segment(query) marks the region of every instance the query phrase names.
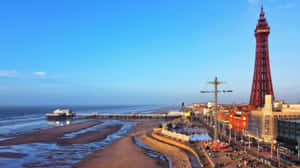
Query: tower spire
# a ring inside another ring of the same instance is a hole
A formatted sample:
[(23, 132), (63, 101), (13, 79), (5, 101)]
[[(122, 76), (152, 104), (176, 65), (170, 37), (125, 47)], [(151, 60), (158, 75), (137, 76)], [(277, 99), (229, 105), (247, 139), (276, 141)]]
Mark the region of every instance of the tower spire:
[(260, 18), (261, 19), (263, 19), (265, 14), (264, 15), (263, 4), (261, 4)]
[(250, 99), (250, 103), (248, 104), (258, 107), (263, 107), (265, 98), (265, 95), (272, 95), (272, 99), (274, 100), (274, 95), (271, 76), (269, 57), (268, 42), (268, 36), (270, 32), (270, 29), (267, 22), (265, 17), (264, 16), (263, 7), (262, 7), (258, 22), (255, 30), (256, 44), (256, 50), (255, 63), (254, 74), (253, 78), (251, 94)]

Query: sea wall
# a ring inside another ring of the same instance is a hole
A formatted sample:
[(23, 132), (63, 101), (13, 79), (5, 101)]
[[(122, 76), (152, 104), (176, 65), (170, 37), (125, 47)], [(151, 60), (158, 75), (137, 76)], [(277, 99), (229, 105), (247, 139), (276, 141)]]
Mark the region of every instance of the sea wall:
[[(200, 166), (203, 167), (203, 163), (201, 161), (199, 156), (197, 152), (194, 152), (196, 151), (187, 145), (183, 144), (171, 139), (161, 136), (157, 135), (154, 131), (152, 134), (152, 137), (160, 141), (176, 146), (180, 148), (188, 151), (192, 153), (197, 160)], [(158, 131), (160, 130), (155, 130)]]
[(189, 142), (190, 137), (186, 135), (170, 131), (163, 129), (162, 129), (160, 133), (165, 136), (170, 137), (177, 140), (184, 142)]

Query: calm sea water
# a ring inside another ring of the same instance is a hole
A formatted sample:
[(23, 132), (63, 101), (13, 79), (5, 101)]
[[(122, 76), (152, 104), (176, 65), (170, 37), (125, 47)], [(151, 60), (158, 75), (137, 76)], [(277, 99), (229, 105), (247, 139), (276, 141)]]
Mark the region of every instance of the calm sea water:
[(121, 106), (17, 106), (13, 107), (9, 106), (4, 106), (0, 107), (0, 139), (4, 136), (12, 134), (16, 134), (30, 131), (36, 129), (40, 129), (52, 127), (58, 125), (65, 123), (51, 122), (47, 121), (45, 115), (46, 113), (50, 113), (54, 111), (54, 110), (58, 108), (65, 109), (70, 109), (75, 112), (82, 113), (89, 113), (93, 112), (104, 113), (132, 113), (130, 112), (139, 113), (150, 113), (163, 107), (160, 105), (130, 105), (124, 106), (125, 105)]
[[(118, 131), (110, 135), (103, 140), (98, 141), (85, 144), (75, 144), (64, 146), (59, 145), (55, 143), (36, 143), (4, 146), (0, 146), (0, 153), (4, 153), (7, 152), (24, 154), (25, 156), (21, 158), (0, 157), (0, 167), (11, 168), (17, 168), (38, 167), (42, 168), (46, 167), (65, 168), (71, 168), (73, 164), (78, 162), (89, 154), (108, 145), (128, 132), (135, 123), (113, 120), (105, 120), (103, 124), (81, 130), (73, 133), (65, 134), (63, 138), (71, 138), (81, 133), (98, 129), (106, 125), (123, 124), (122, 128)], [(150, 113), (156, 111), (160, 111), (162, 112), (170, 110), (177, 109), (176, 107), (165, 107), (158, 105), (139, 105), (137, 106), (129, 105), (127, 106), (40, 106), (28, 107), (30, 106), (22, 107), (0, 107), (0, 140), (12, 138), (14, 135), (38, 129), (43, 129), (60, 125), (72, 122), (82, 122), (80, 121), (66, 121), (62, 123), (60, 122), (50, 122), (46, 120), (45, 114), (49, 113), (58, 108), (67, 108), (78, 113), (88, 113), (92, 112), (105, 113)]]

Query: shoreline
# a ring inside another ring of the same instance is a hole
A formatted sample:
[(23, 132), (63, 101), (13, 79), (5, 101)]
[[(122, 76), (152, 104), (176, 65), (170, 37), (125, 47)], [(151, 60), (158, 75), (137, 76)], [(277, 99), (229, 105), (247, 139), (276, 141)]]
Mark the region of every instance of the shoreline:
[[(147, 151), (136, 144), (133, 139), (134, 136), (139, 136), (153, 130), (153, 128), (157, 126), (164, 120), (132, 119), (130, 120), (116, 120), (117, 122), (111, 124), (110, 121), (96, 120), (88, 120), (83, 122), (43, 129), (17, 135), (13, 138), (0, 141), (0, 147), (4, 150), (0, 151), (0, 158), (17, 159), (25, 160), (15, 164), (21, 167), (50, 167), (55, 165), (59, 167), (63, 165), (73, 167), (99, 167), (99, 163), (104, 168), (108, 167), (117, 168), (121, 167), (136, 168), (142, 167), (147, 168), (167, 168), (169, 163), (165, 160), (161, 160), (159, 157), (151, 156), (151, 152)], [(33, 153), (27, 153), (26, 148), (34, 146)], [(80, 153), (81, 157), (77, 158), (78, 154), (77, 152), (83, 150), (87, 152)], [(105, 139), (112, 135), (113, 138)], [(11, 163), (5, 163), (8, 167)], [(95, 149), (89, 150), (90, 146)], [(26, 149), (23, 151), (19, 149)], [(59, 151), (65, 151), (62, 153)]]
[(98, 125), (104, 123), (101, 121), (92, 120), (90, 121), (84, 122), (71, 124), (69, 125), (61, 126), (45, 129), (34, 131), (27, 133), (17, 135), (16, 137), (5, 140), (0, 141), (0, 146), (18, 145), (22, 144), (35, 143), (57, 142), (59, 138), (65, 135), (66, 134), (78, 131), (87, 128)]
[(139, 167), (148, 168), (168, 168), (168, 162), (163, 162), (158, 158), (154, 158), (147, 156), (145, 150), (135, 144), (133, 138), (134, 136), (143, 134), (151, 130), (160, 123), (157, 121), (150, 121), (146, 122), (139, 122), (136, 126), (132, 128), (128, 134), (122, 137), (111, 144), (107, 146), (103, 149), (97, 150), (83, 159), (78, 163), (72, 166), (78, 168), (82, 167), (95, 168), (108, 168), (106, 167), (115, 168), (141, 168)]
[[(140, 135), (152, 130), (153, 128), (158, 126), (161, 120), (146, 120), (115, 120), (118, 122), (112, 123), (110, 121), (96, 120), (90, 120), (78, 123), (73, 123), (69, 125), (54, 127), (30, 132), (18, 135), (11, 139), (0, 141), (0, 154), (1, 158), (11, 160), (18, 167), (54, 167), (58, 166), (77, 167), (99, 167), (98, 159), (102, 160), (100, 164), (106, 165), (103, 168), (116, 166), (114, 168), (124, 167), (137, 168), (141, 167), (148, 168), (167, 168), (167, 163), (159, 158), (151, 157), (149, 153), (134, 143), (133, 138), (136, 135)], [(33, 146), (33, 153), (25, 152)], [(8, 162), (3, 164), (9, 167), (12, 163)], [(115, 159), (112, 166), (110, 163)], [(76, 153), (81, 150), (83, 153)], [(112, 136), (110, 138), (106, 139), (108, 136)], [(94, 149), (90, 150), (89, 151), (90, 147)], [(77, 157), (78, 154), (82, 157)], [(19, 162), (19, 159), (24, 161)], [(25, 149), (23, 151), (19, 149)], [(148, 167), (144, 165), (149, 165)]]
[(123, 125), (119, 124), (115, 124), (117, 125), (112, 125), (106, 126), (102, 128), (98, 128), (98, 129), (79, 134), (72, 138), (68, 138), (58, 139), (57, 144), (59, 145), (63, 145), (82, 144), (86, 144), (105, 139), (108, 136), (118, 131), (122, 128)]

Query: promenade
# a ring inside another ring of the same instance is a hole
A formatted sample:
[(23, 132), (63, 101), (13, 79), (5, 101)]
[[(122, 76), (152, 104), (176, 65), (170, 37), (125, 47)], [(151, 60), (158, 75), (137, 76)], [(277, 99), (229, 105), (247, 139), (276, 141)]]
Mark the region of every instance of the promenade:
[[(250, 142), (249, 140), (249, 136), (243, 135), (242, 133), (233, 131), (234, 130), (229, 130), (229, 128), (221, 127), (218, 132), (218, 138), (222, 141), (230, 143), (230, 148), (235, 152), (239, 152), (239, 155), (242, 156), (246, 154), (245, 156), (253, 158), (255, 160), (261, 164), (262, 164), (269, 167), (291, 167), (292, 163), (280, 157), (276, 150), (270, 151), (271, 145), (256, 141), (254, 138), (250, 138)], [(213, 135), (213, 128), (210, 126), (209, 121), (199, 118), (198, 117), (196, 122), (200, 121), (207, 130), (209, 130), (210, 134)], [(259, 146), (259, 151), (258, 149)]]

